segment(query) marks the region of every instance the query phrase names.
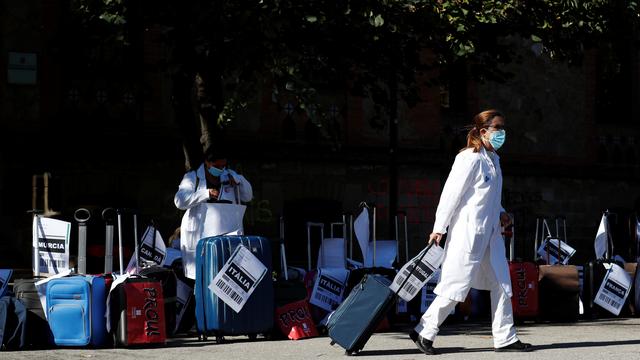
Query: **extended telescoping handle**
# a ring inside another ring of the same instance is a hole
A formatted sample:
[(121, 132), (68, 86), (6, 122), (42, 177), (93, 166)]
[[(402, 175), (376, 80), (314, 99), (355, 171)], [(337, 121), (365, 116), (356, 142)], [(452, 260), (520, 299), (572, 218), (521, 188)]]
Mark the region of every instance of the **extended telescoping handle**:
[(286, 258), (285, 243), (285, 235), (284, 218), (282, 215), (280, 218), (280, 241), (281, 263), (281, 267), (286, 281), (287, 279), (288, 281), (288, 267)]
[[(512, 219), (511, 228), (511, 234), (509, 248), (509, 255), (510, 261), (514, 261), (515, 257), (515, 219), (513, 215), (514, 214), (509, 213), (510, 218)], [(506, 227), (505, 230), (506, 232)]]
[(347, 215), (343, 213), (342, 218), (342, 222), (336, 222), (330, 223), (330, 236), (332, 239), (335, 238), (334, 227), (339, 226), (343, 227), (342, 228), (342, 234), (345, 254), (344, 263), (345, 269), (347, 264), (346, 258), (347, 250), (347, 221), (346, 223)]
[(77, 274), (86, 274), (86, 255), (87, 233), (87, 223), (91, 217), (91, 214), (89, 210), (85, 208), (78, 208), (74, 213), (74, 218), (78, 224), (78, 253)]
[[(308, 222), (306, 223), (307, 229), (307, 241), (308, 263), (308, 269), (310, 272), (312, 268), (311, 249), (311, 228), (316, 227), (320, 229), (321, 243), (320, 247), (320, 251), (322, 251), (322, 241), (324, 238), (324, 224), (322, 223)], [(325, 254), (321, 254), (321, 256), (323, 255)]]
[(105, 223), (105, 252), (104, 273), (107, 274), (112, 273), (113, 269), (113, 247), (114, 225), (116, 212), (115, 208), (105, 208), (102, 212), (102, 218)]
[(376, 254), (376, 217), (377, 219), (376, 212), (376, 207), (374, 204), (373, 209), (372, 233), (373, 247), (373, 252), (372, 267), (375, 268)]

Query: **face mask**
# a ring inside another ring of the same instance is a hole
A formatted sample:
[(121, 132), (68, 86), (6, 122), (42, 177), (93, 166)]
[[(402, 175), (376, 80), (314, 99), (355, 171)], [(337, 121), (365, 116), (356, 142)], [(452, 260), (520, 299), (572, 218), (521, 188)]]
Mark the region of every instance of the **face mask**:
[(489, 141), (492, 146), (494, 150), (498, 150), (504, 143), (506, 138), (506, 134), (505, 130), (497, 130), (499, 131), (495, 131), (490, 134)]
[(213, 166), (208, 168), (208, 171), (212, 176), (217, 177), (218, 177), (223, 173), (224, 169), (219, 169)]

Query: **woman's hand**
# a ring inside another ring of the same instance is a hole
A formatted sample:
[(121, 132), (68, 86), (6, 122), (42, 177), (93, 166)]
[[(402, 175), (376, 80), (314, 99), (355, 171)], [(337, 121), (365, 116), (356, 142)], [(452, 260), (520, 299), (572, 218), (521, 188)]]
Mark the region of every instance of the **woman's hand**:
[(505, 227), (505, 228), (512, 224), (512, 222), (513, 222), (511, 217), (508, 213), (504, 212), (501, 212), (500, 217), (501, 226)]
[(442, 234), (440, 233), (432, 233), (429, 235), (428, 244), (429, 244), (433, 243), (435, 240), (436, 245), (440, 245), (439, 244), (442, 238)]

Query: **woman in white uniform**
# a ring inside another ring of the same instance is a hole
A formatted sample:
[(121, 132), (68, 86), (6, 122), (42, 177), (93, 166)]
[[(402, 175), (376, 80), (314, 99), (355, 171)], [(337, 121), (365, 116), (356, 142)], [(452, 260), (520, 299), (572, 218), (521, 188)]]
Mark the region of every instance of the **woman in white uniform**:
[(520, 341), (516, 335), (510, 298), (512, 294), (509, 270), (505, 254), (504, 240), (501, 234), (501, 226), (508, 226), (512, 221), (501, 205), (502, 175), (497, 151), (505, 141), (505, 118), (498, 110), (487, 110), (475, 115), (473, 127), (467, 135), (467, 146), (457, 155), (442, 192), (437, 210), (433, 231), (429, 236), (429, 242), (439, 244), (443, 234), (449, 231), (446, 243), (440, 282), (434, 290), (436, 297), (410, 336), (420, 350), (429, 355), (436, 354), (433, 343), (441, 325), (457, 304), (465, 299), (471, 287), (491, 291), (492, 329), (495, 351), (531, 351), (531, 345)]
[[(205, 218), (207, 211), (206, 202), (222, 202), (240, 205), (244, 202), (251, 202), (253, 195), (251, 185), (244, 176), (238, 174), (234, 171), (227, 168), (227, 161), (226, 156), (223, 152), (224, 146), (219, 146), (215, 151), (212, 147), (205, 155), (205, 161), (195, 170), (190, 171), (185, 174), (174, 197), (174, 203), (178, 209), (186, 210), (181, 222), (180, 235), (180, 245), (185, 274), (186, 278), (195, 279), (195, 251), (198, 241), (203, 237)], [(241, 228), (237, 230), (242, 232)]]

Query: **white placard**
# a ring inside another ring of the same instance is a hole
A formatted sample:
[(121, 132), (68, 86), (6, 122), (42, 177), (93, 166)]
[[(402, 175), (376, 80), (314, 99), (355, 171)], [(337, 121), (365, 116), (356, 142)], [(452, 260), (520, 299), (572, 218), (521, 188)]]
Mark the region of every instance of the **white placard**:
[(318, 261), (317, 259), (318, 268), (346, 268), (345, 260), (346, 258), (345, 249), (345, 242), (344, 238), (326, 238), (322, 240), (320, 250), (318, 253)]
[(549, 258), (548, 263), (550, 265), (556, 264), (561, 262), (563, 264), (568, 264), (570, 258), (575, 254), (576, 250), (563, 241), (556, 239), (546, 239), (540, 246), (537, 251), (543, 261), (547, 262), (547, 250), (549, 251), (548, 258)]
[[(440, 246), (433, 245), (419, 263), (419, 259), (426, 249), (423, 249), (419, 254), (404, 265), (400, 270), (389, 287), (393, 292), (397, 292), (399, 297), (407, 301), (411, 301), (415, 296), (425, 285), (442, 263), (444, 251)], [(398, 292), (399, 288), (402, 285), (410, 273), (411, 275), (401, 290)], [(415, 270), (411, 273), (415, 266)]]
[(333, 311), (342, 302), (345, 288), (349, 273), (349, 271), (345, 269), (335, 268), (320, 268), (318, 271), (315, 283), (310, 298), (310, 303), (328, 311)]
[[(71, 223), (55, 219), (47, 218), (39, 216), (34, 216), (33, 221), (33, 240), (32, 244), (33, 254), (37, 250), (38, 256), (39, 272), (41, 275), (52, 274), (57, 274), (69, 269), (69, 244)], [(36, 272), (35, 264), (34, 262), (32, 271)]]
[(631, 286), (631, 279), (628, 273), (621, 267), (615, 263), (604, 265), (609, 268), (597, 293), (594, 302), (613, 314), (618, 316), (629, 294)]
[(423, 314), (435, 299), (436, 295), (434, 292), (435, 287), (436, 287), (440, 280), (441, 269), (437, 269), (422, 289), (421, 294), (421, 301), (420, 310)]
[(248, 299), (260, 282), (265, 276), (267, 269), (257, 257), (248, 249), (243, 245), (239, 245), (217, 275), (213, 279), (208, 287), (211, 290), (226, 304), (238, 313), (246, 303)]
[(393, 264), (396, 258), (397, 254), (397, 240), (377, 240), (375, 244), (375, 260), (374, 257), (374, 246), (373, 241), (369, 246), (364, 261), (364, 267), (376, 267), (393, 268)]
[(5, 292), (13, 272), (13, 270), (9, 269), (0, 269), (0, 297), (2, 297), (3, 296)]
[[(148, 226), (145, 231), (141, 240), (138, 253), (141, 266), (144, 263), (156, 264), (162, 266), (165, 262), (167, 250), (160, 232), (151, 226)], [(134, 252), (126, 269), (126, 272), (131, 274), (136, 273), (135, 253)], [(154, 245), (154, 231), (155, 233), (155, 248)]]

